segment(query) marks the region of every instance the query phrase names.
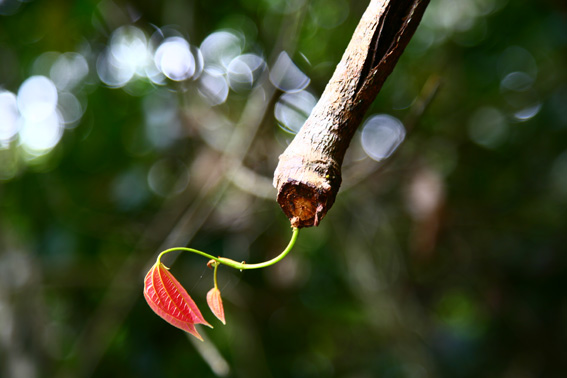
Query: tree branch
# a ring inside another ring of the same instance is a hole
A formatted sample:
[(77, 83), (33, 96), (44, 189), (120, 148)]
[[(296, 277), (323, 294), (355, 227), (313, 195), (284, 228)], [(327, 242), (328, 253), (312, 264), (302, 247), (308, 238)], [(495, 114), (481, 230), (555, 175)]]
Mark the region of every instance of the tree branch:
[(279, 163), (274, 174), (274, 185), (278, 191), (277, 200), (294, 228), (317, 226), (334, 202), (341, 183), (341, 167), (344, 155), (356, 130), (360, 124), (364, 115), (395, 66), (398, 60), (414, 33), (430, 0), (372, 0), (362, 17), (342, 58), (313, 111), (297, 135), (279, 159)]

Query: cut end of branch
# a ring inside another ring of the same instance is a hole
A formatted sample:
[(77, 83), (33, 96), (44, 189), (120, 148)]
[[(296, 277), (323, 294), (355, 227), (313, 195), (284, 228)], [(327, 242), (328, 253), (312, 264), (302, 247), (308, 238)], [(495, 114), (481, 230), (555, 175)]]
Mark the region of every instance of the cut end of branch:
[(317, 151), (311, 150), (309, 144), (305, 149), (303, 144), (298, 144), (302, 149), (296, 154), (291, 146), (282, 154), (274, 175), (274, 185), (278, 191), (277, 201), (290, 221), (292, 227), (301, 228), (317, 226), (333, 204), (341, 183), (340, 164), (329, 157), (325, 158), (320, 154), (316, 159)]
[(290, 179), (278, 187), (278, 194), (277, 201), (286, 215), (289, 219), (292, 227), (299, 228), (317, 226), (335, 201), (337, 190), (331, 186), (330, 182), (316, 184), (308, 182), (302, 182), (292, 179)]

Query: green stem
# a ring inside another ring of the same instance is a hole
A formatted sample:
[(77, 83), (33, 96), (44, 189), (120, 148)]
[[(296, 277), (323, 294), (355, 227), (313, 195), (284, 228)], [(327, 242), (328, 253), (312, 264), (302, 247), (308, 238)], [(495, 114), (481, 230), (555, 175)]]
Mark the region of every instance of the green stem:
[(218, 266), (221, 265), (217, 262), (215, 262), (214, 265), (214, 288), (218, 290), (218, 285), (217, 276)]
[(264, 268), (272, 265), (282, 260), (292, 249), (297, 239), (299, 232), (299, 228), (293, 228), (292, 238), (286, 248), (279, 255), (272, 259), (261, 263), (251, 264), (247, 264), (243, 262), (239, 262), (223, 257), (215, 257), (207, 253), (195, 249), (184, 247), (176, 247), (165, 250), (158, 255), (157, 262), (159, 263), (162, 256), (167, 253), (174, 251), (185, 251), (195, 253), (215, 261), (218, 264), (215, 264), (215, 288), (216, 286), (216, 268), (219, 263), (239, 270), (256, 269)]

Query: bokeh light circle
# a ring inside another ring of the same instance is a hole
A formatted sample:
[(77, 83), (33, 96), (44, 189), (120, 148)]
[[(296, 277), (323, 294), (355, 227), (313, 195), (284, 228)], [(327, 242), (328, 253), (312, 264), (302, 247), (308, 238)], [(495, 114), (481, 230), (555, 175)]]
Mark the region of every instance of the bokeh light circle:
[(55, 84), (46, 76), (32, 76), (23, 82), (18, 91), (17, 100), (19, 110), (22, 116), (27, 120), (33, 122), (39, 122), (51, 116), (55, 111), (58, 100), (58, 94)]
[(376, 161), (380, 161), (389, 157), (397, 148), (401, 144), (405, 137), (406, 132), (402, 122), (398, 119), (392, 116), (384, 114), (371, 116), (363, 125), (361, 136), (361, 143), (364, 150), (369, 157)]
[(317, 98), (307, 91), (299, 91), (301, 92), (290, 93), (286, 93), (281, 96), (276, 103), (274, 111), (275, 117), (278, 121), (278, 125), (288, 132), (295, 134), (299, 131), (311, 113), (317, 102)]
[(191, 52), (189, 43), (184, 39), (180, 37), (169, 37), (164, 40), (158, 48), (154, 56), (154, 61), (159, 70), (168, 78), (175, 81), (181, 81), (189, 78), (195, 74), (196, 66), (195, 58)]

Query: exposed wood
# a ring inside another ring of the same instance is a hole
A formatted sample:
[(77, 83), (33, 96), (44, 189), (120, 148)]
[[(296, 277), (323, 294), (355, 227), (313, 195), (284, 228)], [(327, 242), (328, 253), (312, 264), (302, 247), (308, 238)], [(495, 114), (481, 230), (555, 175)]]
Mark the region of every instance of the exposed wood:
[(304, 227), (317, 226), (334, 202), (341, 183), (341, 167), (345, 153), (356, 130), (360, 124), (364, 115), (394, 67), (420, 22), (429, 0), (372, 0), (362, 17), (342, 58), (313, 111), (297, 135), (279, 159), (279, 163), (274, 174), (274, 185), (278, 191), (277, 200), (293, 227)]

